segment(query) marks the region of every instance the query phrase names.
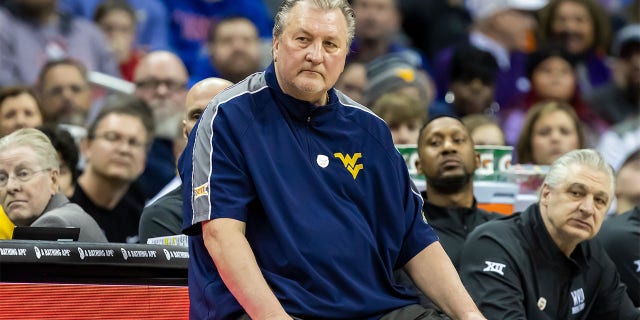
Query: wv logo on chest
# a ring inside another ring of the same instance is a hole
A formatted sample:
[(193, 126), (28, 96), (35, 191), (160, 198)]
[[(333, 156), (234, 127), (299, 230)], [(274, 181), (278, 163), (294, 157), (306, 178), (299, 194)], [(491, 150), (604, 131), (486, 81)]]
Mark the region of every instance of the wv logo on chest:
[(334, 153), (334, 157), (340, 159), (345, 167), (352, 175), (354, 180), (355, 180), (360, 170), (363, 169), (363, 164), (356, 162), (362, 157), (362, 153), (354, 153), (353, 156), (348, 154), (344, 155), (338, 152)]
[(583, 310), (585, 307), (585, 296), (584, 292), (582, 288), (579, 288), (579, 289), (571, 291), (571, 297), (573, 301), (573, 307), (571, 308), (572, 314), (576, 314)]

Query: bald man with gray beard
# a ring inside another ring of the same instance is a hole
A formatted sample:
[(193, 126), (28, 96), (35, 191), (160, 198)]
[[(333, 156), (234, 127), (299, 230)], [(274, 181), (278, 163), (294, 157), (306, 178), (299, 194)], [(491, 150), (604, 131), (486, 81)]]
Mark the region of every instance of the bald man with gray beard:
[(174, 178), (176, 157), (174, 153), (175, 138), (178, 137), (187, 90), (188, 75), (186, 67), (179, 57), (168, 51), (155, 51), (149, 53), (142, 58), (134, 71), (135, 95), (143, 99), (149, 106), (153, 113), (155, 128), (153, 141), (147, 157), (146, 169), (137, 184), (145, 199), (149, 199), (153, 197), (168, 183)]

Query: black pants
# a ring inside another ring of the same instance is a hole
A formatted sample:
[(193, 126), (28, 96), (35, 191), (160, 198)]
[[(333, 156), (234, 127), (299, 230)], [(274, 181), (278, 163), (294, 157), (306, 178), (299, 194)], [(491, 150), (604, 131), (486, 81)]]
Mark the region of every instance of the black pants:
[(409, 305), (402, 308), (396, 309), (384, 315), (380, 320), (450, 320), (450, 318), (446, 316), (441, 315), (435, 310), (431, 309), (427, 309), (422, 306), (417, 304), (412, 304), (414, 305)]
[[(450, 320), (450, 318), (446, 316), (441, 315), (436, 311), (432, 309), (427, 309), (417, 304), (413, 304), (392, 311), (382, 316), (379, 320)], [(249, 320), (251, 319), (246, 313), (240, 317), (236, 320)], [(292, 317), (293, 319), (298, 320), (303, 320), (302, 318)]]

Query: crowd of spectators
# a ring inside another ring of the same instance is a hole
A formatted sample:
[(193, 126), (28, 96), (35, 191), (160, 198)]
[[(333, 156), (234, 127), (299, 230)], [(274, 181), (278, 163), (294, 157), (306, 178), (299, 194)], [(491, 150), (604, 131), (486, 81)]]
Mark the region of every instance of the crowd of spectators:
[[(225, 88), (268, 66), (272, 60), (271, 48), (273, 19), (279, 1), (243, 0), (5, 0), (0, 5), (0, 81), (0, 196), (7, 193), (7, 186), (32, 181), (48, 191), (39, 195), (27, 217), (9, 207), (0, 207), (0, 237), (10, 238), (12, 225), (50, 225), (54, 215), (47, 212), (72, 207), (73, 215), (65, 215), (65, 226), (80, 225), (95, 231), (81, 233), (81, 240), (143, 243), (150, 237), (180, 234), (180, 182), (175, 167), (188, 135), (208, 101)], [(420, 157), (418, 170), (427, 177), (425, 213), (458, 268), (464, 240), (476, 226), (496, 217), (477, 208), (473, 192), (473, 171), (479, 166), (472, 150), (474, 144), (508, 145), (514, 147), (513, 162), (549, 166), (569, 151), (587, 148), (598, 150), (616, 173), (617, 215), (638, 209), (640, 203), (639, 170), (640, 130), (640, 0), (350, 0), (356, 19), (355, 37), (336, 88), (386, 121), (397, 145), (417, 145)], [(434, 136), (450, 137), (464, 135), (465, 141), (447, 151), (462, 155), (465, 173), (459, 181), (441, 177), (435, 154), (443, 151), (427, 142)], [(24, 140), (45, 151), (36, 154), (24, 148)], [(11, 152), (32, 166), (21, 170)], [(95, 80), (106, 75), (108, 83)], [(476, 280), (472, 269), (466, 277)]]

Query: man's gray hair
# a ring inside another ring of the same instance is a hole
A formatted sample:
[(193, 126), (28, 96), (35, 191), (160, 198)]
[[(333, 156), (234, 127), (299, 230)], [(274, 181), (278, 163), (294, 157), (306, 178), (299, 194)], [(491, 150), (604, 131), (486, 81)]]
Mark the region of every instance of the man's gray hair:
[(22, 128), (0, 139), (0, 153), (19, 147), (25, 147), (34, 151), (37, 158), (35, 162), (41, 164), (43, 169), (55, 169), (59, 171), (60, 164), (57, 153), (50, 140), (42, 131), (31, 128)]
[(610, 181), (609, 191), (613, 194), (615, 187), (615, 175), (613, 170), (600, 153), (592, 149), (579, 149), (568, 152), (553, 162), (545, 178), (544, 183), (551, 187), (557, 187), (565, 181), (569, 172), (569, 168), (574, 165), (581, 165), (600, 172), (606, 173)]
[(284, 29), (288, 21), (288, 14), (296, 4), (303, 1), (308, 2), (314, 7), (325, 10), (332, 10), (337, 9), (341, 11), (345, 18), (347, 23), (347, 45), (350, 46), (355, 34), (355, 15), (353, 10), (347, 0), (284, 0), (280, 6), (274, 20), (273, 37), (276, 38), (282, 35)]

